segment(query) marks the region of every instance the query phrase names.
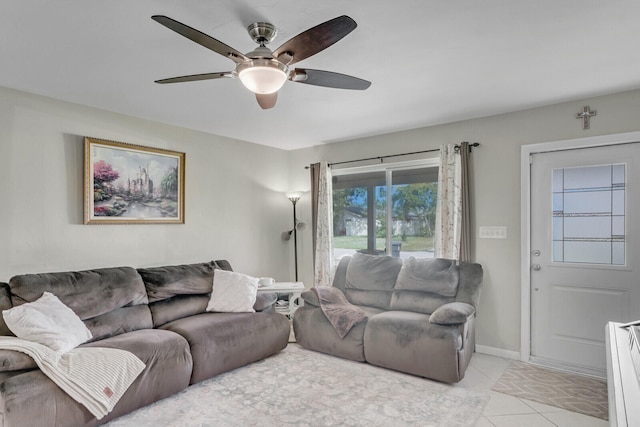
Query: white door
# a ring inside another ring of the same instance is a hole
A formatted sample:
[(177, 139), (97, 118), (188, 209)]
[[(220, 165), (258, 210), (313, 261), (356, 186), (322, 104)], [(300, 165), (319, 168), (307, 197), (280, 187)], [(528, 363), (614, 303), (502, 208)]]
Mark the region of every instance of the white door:
[(640, 271), (638, 243), (640, 216), (638, 202), (640, 198), (640, 142), (619, 145), (533, 154), (531, 160), (531, 360), (538, 363), (601, 376), (605, 376), (605, 326), (608, 321), (626, 322), (640, 318)]

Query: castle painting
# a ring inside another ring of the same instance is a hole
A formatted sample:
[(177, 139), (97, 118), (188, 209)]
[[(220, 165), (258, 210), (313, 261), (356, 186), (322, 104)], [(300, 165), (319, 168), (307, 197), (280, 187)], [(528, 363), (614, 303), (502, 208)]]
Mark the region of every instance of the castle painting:
[(85, 137), (85, 223), (129, 223), (133, 222), (156, 223), (184, 223), (184, 153), (176, 152)]

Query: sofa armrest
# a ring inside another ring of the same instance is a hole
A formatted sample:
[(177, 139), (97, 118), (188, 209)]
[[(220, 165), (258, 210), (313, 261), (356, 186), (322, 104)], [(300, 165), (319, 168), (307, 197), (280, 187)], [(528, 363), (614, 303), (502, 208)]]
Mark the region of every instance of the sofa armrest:
[(18, 351), (0, 349), (0, 372), (4, 372), (22, 370), (33, 369), (37, 368), (37, 365), (33, 359), (29, 356), (23, 353), (17, 352)]
[(259, 292), (256, 297), (256, 301), (253, 306), (253, 307), (256, 312), (269, 311), (273, 307), (277, 300), (277, 293), (265, 293)]
[(451, 302), (443, 305), (439, 307), (430, 315), (429, 320), (430, 323), (442, 325), (452, 325), (465, 323), (469, 317), (475, 314), (475, 308), (470, 304), (459, 302)]
[(301, 292), (301, 297), (304, 301), (305, 305), (310, 305), (314, 306), (319, 307), (320, 305), (318, 297), (316, 293), (310, 290), (307, 290), (302, 293)]

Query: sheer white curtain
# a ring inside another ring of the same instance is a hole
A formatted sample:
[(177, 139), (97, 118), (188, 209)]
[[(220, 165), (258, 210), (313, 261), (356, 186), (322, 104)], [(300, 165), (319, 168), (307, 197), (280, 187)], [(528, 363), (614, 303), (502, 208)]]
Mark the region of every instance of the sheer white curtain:
[(332, 240), (333, 234), (332, 181), (331, 171), (326, 161), (311, 165), (312, 193), (312, 212), (314, 240), (314, 286), (329, 286), (332, 284), (333, 265), (333, 244)]
[(440, 150), (440, 160), (436, 215), (435, 250), (435, 256), (440, 258), (459, 259), (460, 254), (462, 215), (461, 165), (459, 156), (454, 145), (441, 145)]

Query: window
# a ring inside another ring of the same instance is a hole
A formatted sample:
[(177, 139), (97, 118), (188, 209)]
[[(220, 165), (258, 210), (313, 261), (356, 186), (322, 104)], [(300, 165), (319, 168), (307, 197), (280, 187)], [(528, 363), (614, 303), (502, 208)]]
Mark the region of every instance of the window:
[(625, 164), (613, 164), (609, 165), (553, 169), (553, 262), (625, 265)]
[(333, 170), (333, 199), (334, 255), (335, 259), (358, 252), (379, 255), (387, 254), (397, 257), (433, 257), (433, 238), (435, 231), (435, 221), (438, 173), (437, 159), (391, 165)]

